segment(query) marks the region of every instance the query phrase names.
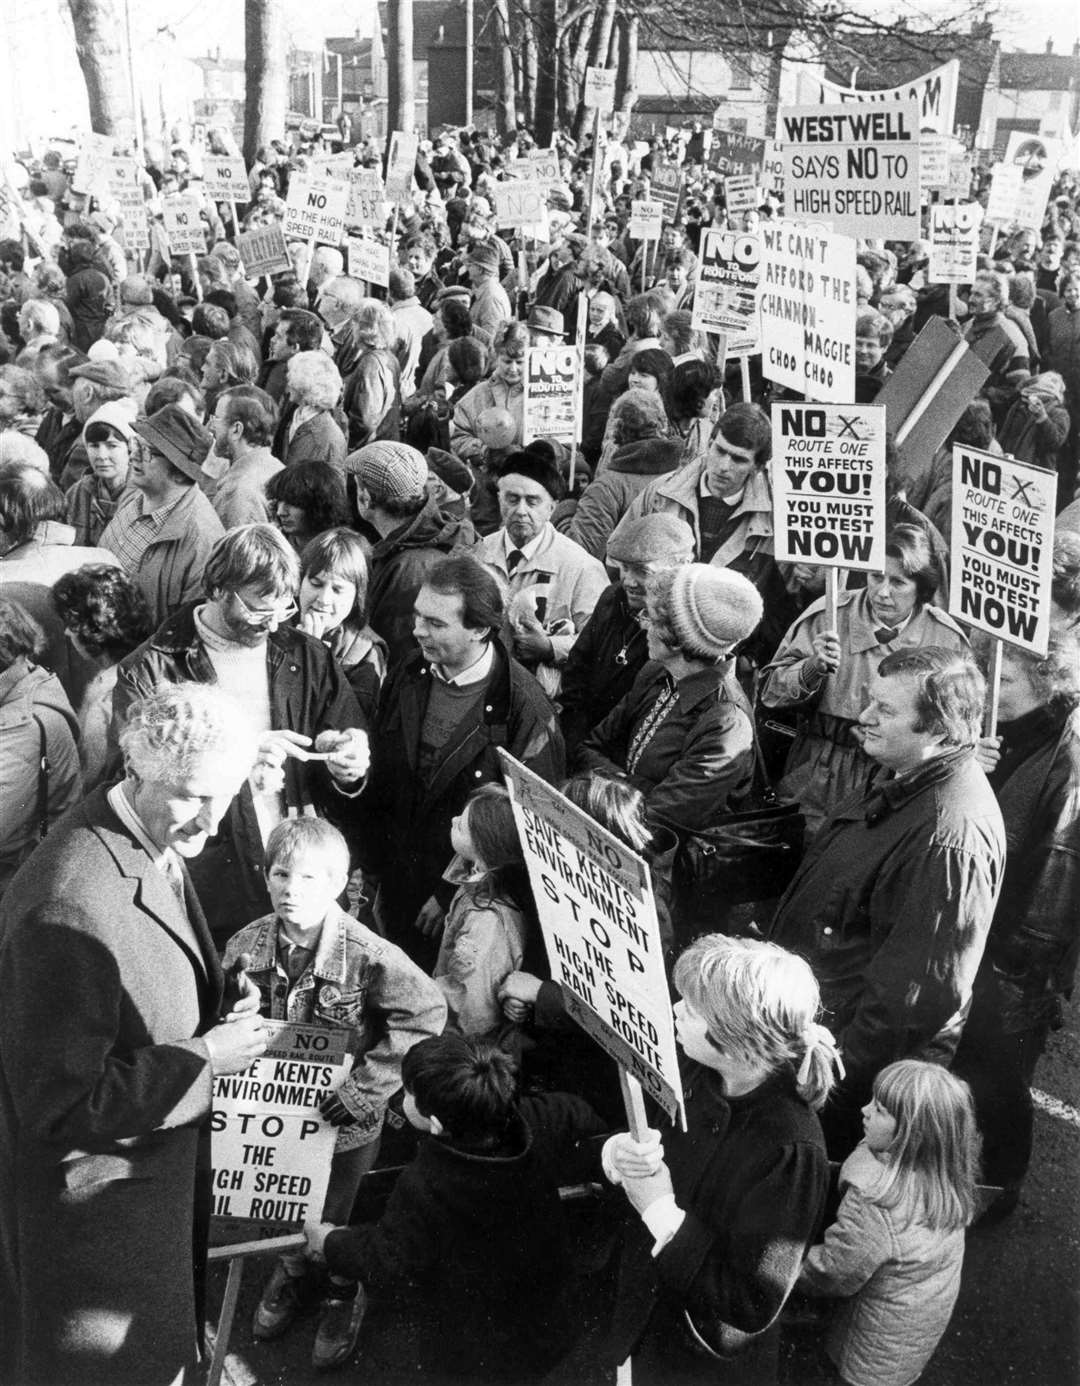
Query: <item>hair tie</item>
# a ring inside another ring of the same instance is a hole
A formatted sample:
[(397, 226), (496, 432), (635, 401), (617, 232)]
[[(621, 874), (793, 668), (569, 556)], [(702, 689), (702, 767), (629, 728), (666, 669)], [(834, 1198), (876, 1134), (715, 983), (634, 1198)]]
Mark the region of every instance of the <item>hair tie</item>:
[(811, 1022), (804, 1031), (802, 1036), (805, 1047), (805, 1052), (796, 1074), (797, 1086), (804, 1086), (809, 1080), (811, 1058), (814, 1050), (819, 1047), (826, 1048), (831, 1066), (835, 1068), (840, 1079), (845, 1078), (845, 1069), (834, 1036), (828, 1028), (816, 1022)]

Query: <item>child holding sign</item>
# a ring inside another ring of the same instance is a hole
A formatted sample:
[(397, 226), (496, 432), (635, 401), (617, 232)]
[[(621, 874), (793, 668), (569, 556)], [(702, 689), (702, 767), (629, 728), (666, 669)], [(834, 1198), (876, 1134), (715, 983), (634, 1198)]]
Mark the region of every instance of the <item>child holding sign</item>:
[[(323, 1100), (319, 1112), (339, 1130), (322, 1217), (347, 1223), (361, 1179), (375, 1164), (387, 1101), (400, 1086), (401, 1061), (416, 1040), (442, 1032), (447, 1011), (439, 989), (400, 950), (346, 914), (335, 902), (345, 889), (349, 868), (348, 847), (338, 830), (321, 818), (299, 817), (280, 822), (267, 839), (265, 868), (273, 912), (246, 926), (229, 940), (222, 963), (226, 969), (241, 960), (261, 995), (260, 1015), (349, 1031), (353, 1068), (342, 1086)], [(326, 1369), (344, 1362), (355, 1347), (365, 1301), (354, 1279), (332, 1276), (312, 1355), (313, 1366)], [(315, 1280), (310, 1259), (296, 1252), (282, 1257), (265, 1287), (254, 1315), (253, 1334), (258, 1339), (272, 1339), (285, 1332)]]

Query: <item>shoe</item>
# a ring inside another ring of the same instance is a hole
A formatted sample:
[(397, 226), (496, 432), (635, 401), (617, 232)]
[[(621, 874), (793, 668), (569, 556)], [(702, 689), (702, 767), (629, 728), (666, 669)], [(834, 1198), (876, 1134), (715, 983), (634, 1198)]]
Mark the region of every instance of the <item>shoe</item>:
[(311, 1365), (318, 1370), (329, 1370), (344, 1364), (355, 1349), (366, 1306), (366, 1297), (363, 1287), (358, 1284), (355, 1296), (351, 1299), (336, 1299), (331, 1297), (326, 1300), (320, 1318), (312, 1352)]
[(253, 1317), (252, 1333), (256, 1340), (264, 1341), (274, 1339), (282, 1335), (290, 1325), (301, 1307), (301, 1294), (306, 1276), (291, 1274), (285, 1266), (279, 1263), (266, 1283)]

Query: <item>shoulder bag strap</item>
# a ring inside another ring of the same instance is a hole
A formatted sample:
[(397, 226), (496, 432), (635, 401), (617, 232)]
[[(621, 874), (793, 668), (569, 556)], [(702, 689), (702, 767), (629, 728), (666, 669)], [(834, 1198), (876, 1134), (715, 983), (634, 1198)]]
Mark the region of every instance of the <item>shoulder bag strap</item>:
[(39, 750), (37, 782), (36, 818), (38, 825), (37, 833), (39, 839), (44, 839), (48, 831), (48, 791), (50, 764), (48, 757), (45, 727), (43, 722), (35, 712), (32, 717), (39, 729)]

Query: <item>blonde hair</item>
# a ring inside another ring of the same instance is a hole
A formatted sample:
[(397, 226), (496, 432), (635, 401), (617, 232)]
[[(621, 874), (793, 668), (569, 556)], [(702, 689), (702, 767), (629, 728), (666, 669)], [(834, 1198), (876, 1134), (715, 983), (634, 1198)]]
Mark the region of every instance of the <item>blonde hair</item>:
[(966, 1227), (974, 1217), (981, 1146), (972, 1097), (968, 1084), (937, 1064), (909, 1059), (893, 1063), (882, 1070), (873, 1083), (873, 1097), (896, 1121), (896, 1131), (887, 1149), (880, 1153), (881, 1173), (866, 1195), (881, 1207), (892, 1209), (903, 1203), (913, 1206), (915, 1220), (934, 1230), (951, 1231)]
[(766, 1065), (773, 1072), (790, 1071), (799, 1095), (815, 1110), (823, 1106), (833, 1085), (837, 1050), (831, 1033), (816, 1021), (820, 1008), (820, 990), (809, 966), (803, 959), (772, 943), (713, 934), (696, 939), (680, 956), (674, 968), (674, 983), (680, 994), (706, 1022), (708, 1039), (715, 1047), (745, 1060)]

